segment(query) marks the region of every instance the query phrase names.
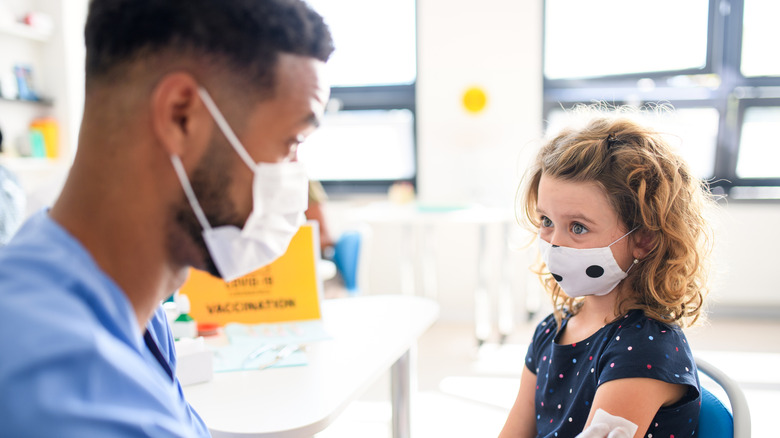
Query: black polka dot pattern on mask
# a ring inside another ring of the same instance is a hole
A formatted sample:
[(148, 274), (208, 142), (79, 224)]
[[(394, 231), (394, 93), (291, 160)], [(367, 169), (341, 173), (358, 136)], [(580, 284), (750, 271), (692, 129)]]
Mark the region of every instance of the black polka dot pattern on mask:
[(563, 278), (559, 275), (554, 273), (550, 273), (557, 282), (561, 282)]
[(603, 267), (596, 265), (591, 265), (593, 266), (589, 266), (586, 270), (586, 274), (590, 277), (593, 278), (597, 278), (601, 277), (604, 273), (605, 272)]

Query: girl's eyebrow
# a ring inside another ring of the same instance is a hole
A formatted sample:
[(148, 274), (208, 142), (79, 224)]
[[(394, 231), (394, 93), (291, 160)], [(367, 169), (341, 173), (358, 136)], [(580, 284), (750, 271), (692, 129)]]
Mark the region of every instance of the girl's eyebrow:
[(587, 216), (577, 213), (576, 214), (566, 215), (563, 216), (569, 219), (588, 223), (590, 224), (594, 224), (595, 222)]
[[(584, 222), (591, 225), (595, 224), (594, 220), (580, 213), (565, 213), (560, 216), (563, 218), (572, 221), (577, 221)], [(536, 208), (537, 215), (542, 215), (547, 216), (544, 210), (539, 208)]]

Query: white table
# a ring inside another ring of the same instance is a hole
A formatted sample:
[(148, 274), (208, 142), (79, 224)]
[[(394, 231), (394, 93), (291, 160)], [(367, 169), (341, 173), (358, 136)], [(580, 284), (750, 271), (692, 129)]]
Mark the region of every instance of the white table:
[(307, 349), (308, 364), (304, 366), (237, 372), (217, 373), (211, 382), (184, 387), (185, 396), (202, 417), (215, 438), (224, 437), (310, 437), (326, 428), (352, 401), (356, 399), (387, 370), (391, 371), (394, 438), (408, 438), (410, 434), (410, 403), (414, 370), (412, 366), (415, 342), (438, 318), (439, 307), (434, 301), (426, 298), (396, 295), (385, 295), (325, 300), (322, 307), (324, 324), (333, 339), (312, 344)]
[[(351, 219), (356, 222), (364, 222), (370, 225), (385, 224), (398, 225), (402, 227), (401, 251), (403, 255), (400, 268), (401, 290), (404, 294), (415, 295), (415, 253), (415, 234), (420, 236), (423, 249), (420, 265), (423, 283), (422, 296), (437, 299), (437, 282), (435, 252), (433, 246), (434, 227), (439, 224), (478, 225), (478, 255), (476, 268), (478, 281), (474, 292), (475, 336), (479, 345), (483, 344), (491, 334), (493, 319), (490, 303), (492, 294), (496, 300), (498, 313), (496, 318), (502, 342), (514, 330), (514, 317), (512, 311), (514, 304), (509, 284), (508, 245), (509, 226), (515, 221), (513, 215), (506, 210), (475, 205), (452, 209), (427, 207), (412, 203), (399, 205), (388, 202), (376, 202), (353, 211)], [(502, 251), (501, 258), (502, 262), (500, 287), (494, 291), (488, 291), (487, 267), (483, 261), (487, 259), (487, 232), (489, 226), (501, 226)]]

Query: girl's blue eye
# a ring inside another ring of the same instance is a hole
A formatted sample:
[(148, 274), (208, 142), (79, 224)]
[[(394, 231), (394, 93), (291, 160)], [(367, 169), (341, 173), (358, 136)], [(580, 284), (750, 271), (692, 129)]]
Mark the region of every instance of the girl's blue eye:
[(588, 232), (588, 230), (584, 225), (577, 223), (576, 223), (572, 225), (572, 232), (577, 235), (584, 234)]
[(551, 220), (547, 217), (546, 216), (542, 216), (541, 221), (541, 226), (547, 228), (552, 226), (553, 224)]

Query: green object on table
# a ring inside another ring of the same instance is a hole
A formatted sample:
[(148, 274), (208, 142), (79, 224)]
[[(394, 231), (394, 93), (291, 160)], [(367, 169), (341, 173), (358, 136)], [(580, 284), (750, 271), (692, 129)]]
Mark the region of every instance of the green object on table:
[(417, 204), (417, 211), (423, 213), (444, 213), (462, 210), (469, 208), (468, 206), (462, 205), (446, 205), (424, 204)]
[(31, 157), (46, 157), (46, 151), (44, 137), (42, 132), (36, 129), (34, 129), (29, 131), (29, 136), (31, 148)]

